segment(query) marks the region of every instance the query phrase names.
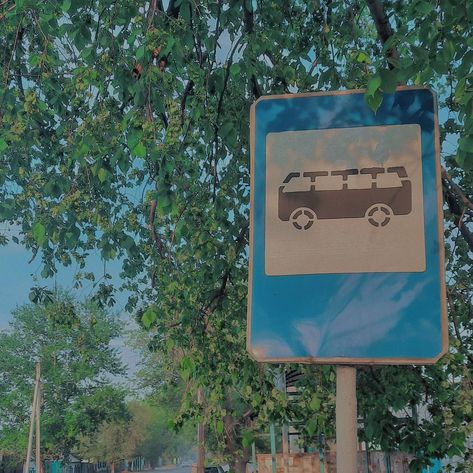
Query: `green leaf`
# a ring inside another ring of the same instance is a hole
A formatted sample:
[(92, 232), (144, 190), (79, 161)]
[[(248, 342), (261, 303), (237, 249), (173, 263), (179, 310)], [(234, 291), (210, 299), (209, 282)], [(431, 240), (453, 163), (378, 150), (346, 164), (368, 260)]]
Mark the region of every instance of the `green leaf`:
[(190, 357), (188, 356), (184, 356), (181, 360), (181, 368), (187, 370), (192, 369), (194, 365), (194, 364)]
[(0, 152), (2, 152), (8, 148), (8, 144), (6, 142), (3, 138), (0, 138)]
[(239, 74), (241, 69), (239, 64), (232, 64), (230, 68), (230, 76), (233, 78), (237, 77)]
[(159, 197), (157, 203), (157, 207), (158, 215), (163, 216), (167, 214), (168, 213), (168, 209), (172, 206), (172, 201), (169, 194), (163, 193), (158, 195), (160, 196)]
[(375, 114), (382, 103), (383, 97), (382, 93), (378, 89), (373, 96), (366, 94), (365, 95), (365, 101), (366, 99), (368, 105)]
[(460, 166), (466, 169), (472, 169), (473, 167), (473, 153), (467, 152), (459, 148), (455, 159), (459, 166)]
[(473, 153), (473, 136), (463, 136), (459, 141), (459, 149), (466, 152)]
[(416, 3), (415, 8), (416, 11), (419, 15), (424, 16), (428, 15), (435, 7), (435, 3), (426, 1), (421, 1)]
[(317, 419), (311, 419), (307, 422), (306, 427), (307, 431), (310, 436), (314, 436), (317, 432), (318, 427), (317, 423)]
[(381, 79), (381, 87), (384, 92), (388, 93), (392, 93), (396, 90), (397, 82), (397, 74), (395, 70), (382, 70), (379, 72)]
[(315, 394), (314, 393), (310, 402), (309, 407), (314, 411), (320, 410), (319, 409), (321, 404), (319, 397)]
[(104, 183), (108, 178), (110, 174), (110, 173), (107, 169), (103, 168), (100, 168), (98, 172), (98, 177), (101, 183)]
[(138, 157), (142, 158), (146, 156), (146, 148), (140, 141), (133, 149), (133, 151), (132, 151), (135, 156)]
[(142, 45), (137, 49), (136, 54), (136, 58), (137, 60), (141, 60), (144, 56), (145, 54), (145, 49), (144, 45)]
[(369, 57), (365, 52), (361, 51), (360, 51), (356, 57), (357, 62), (361, 63), (365, 63), (370, 64), (371, 62), (370, 58)]
[(141, 320), (145, 328), (149, 329), (153, 323), (154, 323), (157, 318), (157, 314), (154, 308), (153, 307), (149, 307), (143, 314)]
[(128, 250), (133, 247), (135, 246), (135, 242), (133, 238), (130, 236), (126, 236), (126, 237), (122, 243), (123, 248), (127, 249)]
[(116, 250), (114, 248), (111, 244), (107, 242), (103, 246), (101, 252), (102, 258), (107, 261), (114, 258), (116, 254)]
[(141, 140), (143, 135), (143, 131), (142, 130), (137, 128), (134, 128), (128, 131), (127, 143), (130, 149), (132, 149), (137, 146), (140, 141)]
[(71, 0), (64, 0), (62, 4), (61, 8), (63, 12), (68, 12), (71, 6)]
[(222, 434), (223, 434), (224, 430), (224, 424), (222, 420), (220, 418), (216, 423), (216, 429), (217, 433)]
[(160, 57), (165, 56), (171, 51), (175, 43), (175, 38), (173, 37), (169, 37), (167, 41), (167, 43), (165, 49), (160, 53)]
[(181, 360), (181, 366), (180, 373), (184, 380), (188, 380), (191, 376), (194, 369), (195, 365), (192, 359), (188, 356), (184, 356)]
[(223, 138), (221, 139), (225, 139), (234, 127), (234, 124), (231, 120), (227, 121), (221, 126), (219, 130), (219, 135)]
[(378, 75), (373, 75), (369, 80), (367, 86), (367, 95), (372, 96), (374, 96), (375, 92), (378, 90), (381, 85), (381, 77)]
[(250, 431), (244, 431), (242, 437), (242, 444), (244, 448), (247, 448), (252, 444), (253, 440), (253, 433)]
[(42, 247), (47, 240), (46, 234), (46, 230), (44, 226), (44, 225), (39, 222), (37, 222), (33, 224), (32, 229), (32, 234), (34, 239), (38, 245), (38, 246)]
[(37, 66), (39, 63), (41, 59), (41, 56), (37, 54), (34, 54), (30, 56), (28, 60), (29, 64), (33, 66)]

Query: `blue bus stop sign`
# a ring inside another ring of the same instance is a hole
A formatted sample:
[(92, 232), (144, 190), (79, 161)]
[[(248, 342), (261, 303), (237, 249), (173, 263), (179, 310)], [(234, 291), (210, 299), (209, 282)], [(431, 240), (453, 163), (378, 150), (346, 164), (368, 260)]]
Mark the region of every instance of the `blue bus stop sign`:
[(405, 87), (385, 96), (376, 114), (366, 104), (363, 91), (349, 91), (262, 97), (253, 105), (251, 115), (251, 168), (250, 265), (247, 344), (249, 352), (256, 360), (269, 362), (421, 364), (434, 363), (447, 349), (447, 332), (438, 126), (435, 95), (428, 89)]

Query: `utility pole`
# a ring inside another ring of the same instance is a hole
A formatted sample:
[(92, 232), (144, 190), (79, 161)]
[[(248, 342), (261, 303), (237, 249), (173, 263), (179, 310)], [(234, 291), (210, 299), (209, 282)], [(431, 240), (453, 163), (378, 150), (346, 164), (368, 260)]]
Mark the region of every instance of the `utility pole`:
[(36, 440), (36, 465), (38, 465), (38, 456), (40, 456), (40, 448), (38, 448), (40, 440), (39, 429), (40, 431), (39, 412), (39, 395), (40, 383), (41, 369), (39, 360), (36, 364), (36, 374), (34, 388), (32, 408), (31, 416), (30, 421), (30, 425), (26, 458), (24, 469), (24, 473), (29, 473), (30, 464), (32, 452), (33, 444), (33, 436), (35, 428), (35, 420), (37, 433)]
[(37, 374), (36, 372), (37, 382), (37, 395), (36, 418), (36, 430), (35, 434), (36, 444), (35, 461), (36, 459), (36, 473), (42, 473), (41, 452), (41, 437), (40, 426), (41, 404), (41, 367), (39, 361), (36, 366)]
[[(197, 473), (204, 473), (205, 453), (205, 426), (203, 422), (199, 422), (197, 430), (198, 451), (197, 466)], [(202, 388), (199, 388), (197, 394), (197, 401), (200, 406), (203, 402), (203, 392)]]

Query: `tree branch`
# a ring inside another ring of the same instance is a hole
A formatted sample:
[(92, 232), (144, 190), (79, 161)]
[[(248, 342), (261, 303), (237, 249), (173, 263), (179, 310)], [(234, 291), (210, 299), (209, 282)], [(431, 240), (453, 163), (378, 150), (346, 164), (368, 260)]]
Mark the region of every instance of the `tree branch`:
[(164, 250), (163, 245), (157, 234), (154, 222), (157, 204), (157, 200), (153, 199), (150, 203), (149, 219), (148, 223), (148, 227), (151, 233), (151, 238), (157, 250), (160, 257), (164, 259)]
[(198, 39), (195, 31), (193, 17), (192, 6), (193, 5), (189, 4), (190, 17), (189, 20), (190, 26), (192, 33), (194, 45), (195, 50), (199, 64), (199, 65), (202, 69), (204, 60), (204, 55), (202, 49), (201, 41)]
[(473, 204), (466, 196), (462, 190), (453, 180), (445, 168), (442, 168), (441, 175), (442, 179), (448, 182), (451, 190), (460, 200), (463, 203), (464, 207), (472, 211), (473, 211)]
[(178, 6), (176, 6), (176, 0), (170, 0), (167, 11), (167, 15), (173, 18), (177, 18), (179, 14), (180, 9), (180, 5)]
[[(230, 275), (232, 267), (230, 265), (223, 274), (220, 286), (212, 298), (203, 311), (207, 315), (213, 313), (220, 303), (224, 297), (227, 285)], [(247, 238), (249, 223), (246, 223), (241, 230), (235, 242), (237, 249), (237, 255)]]
[(461, 217), (460, 219), (459, 219), (455, 222), (460, 232), (468, 245), (469, 249), (469, 250), (473, 252), (473, 234), (462, 221)]
[(449, 313), (453, 322), (454, 331), (457, 338), (460, 344), (460, 346), (464, 349), (464, 353), (468, 360), (473, 364), (473, 356), (469, 352), (467, 347), (465, 347), (463, 340), (460, 333), (458, 320), (455, 307), (452, 299), (452, 295), (449, 289), (447, 287), (447, 298), (450, 309)]
[[(20, 21), (17, 28), (15, 36), (15, 38), (10, 58), (4, 70), (4, 78), (5, 86), (8, 86), (8, 83), (10, 71), (10, 67), (16, 52), (18, 45), (22, 40), (24, 32), (24, 29), (21, 27), (22, 21)], [(7, 12), (10, 10), (8, 8)], [(0, 19), (2, 18), (0, 15)], [(12, 6), (15, 7), (15, 5)]]
[(16, 4), (11, 5), (8, 9), (7, 7), (7, 9), (4, 13), (0, 15), (0, 20), (1, 20), (12, 10), (16, 7)]
[[(393, 31), (389, 22), (389, 20), (384, 9), (384, 3), (380, 0), (366, 0), (368, 6), (375, 24), (379, 37), (383, 45), (384, 45), (389, 38), (393, 35)], [(390, 69), (394, 69), (395, 63), (399, 58), (398, 51), (394, 48), (390, 48), (386, 53), (386, 57), (388, 61)]]
[[(442, 177), (443, 185), (446, 195), (446, 199), (450, 212), (456, 216), (455, 223), (469, 247), (473, 253), (473, 234), (463, 222), (466, 208), (469, 214), (473, 211), (473, 205), (460, 188), (452, 179), (448, 174), (445, 169), (442, 169)], [(379, 37), (383, 45), (394, 34), (388, 18), (385, 12), (383, 3), (379, 0), (366, 0), (376, 27)], [(395, 48), (390, 48), (386, 53), (390, 69), (394, 69), (394, 63), (399, 57), (398, 53)]]
[(214, 127), (213, 153), (212, 158), (214, 170), (213, 171), (214, 178), (213, 195), (213, 201), (215, 200), (216, 194), (216, 190), (218, 179), (217, 171), (218, 151), (218, 141), (219, 121), (222, 109), (224, 96), (226, 92), (229, 78), (231, 65), (233, 64), (233, 57), (239, 45), (243, 39), (245, 35), (241, 35), (235, 43), (232, 48), (228, 56), (225, 73), (223, 86), (218, 100), (216, 117)]
[(148, 26), (147, 27), (149, 31), (151, 27), (152, 26), (155, 13), (157, 9), (157, 0), (151, 0), (150, 3), (149, 10), (148, 8), (147, 16)]
[[(254, 32), (254, 17), (253, 12), (249, 10), (246, 6), (246, 2), (243, 2), (244, 16), (244, 30), (245, 34), (252, 35)], [(252, 74), (250, 79), (251, 89), (253, 95), (257, 100), (262, 94), (261, 89), (257, 81), (255, 74)]]
[(463, 237), (468, 245), (469, 249), (473, 252), (473, 233), (467, 226), (464, 221), (464, 216), (466, 212), (470, 215), (473, 210), (473, 204), (466, 196), (461, 189), (453, 180), (446, 170), (442, 168), (442, 182), (445, 195), (445, 200), (451, 213), (455, 216), (455, 223)]
[(257, 99), (262, 95), (262, 93), (261, 89), (258, 83), (255, 75), (252, 75), (251, 78), (251, 86), (252, 92), (256, 100)]
[(191, 80), (189, 80), (186, 85), (181, 102), (181, 126), (183, 126), (184, 122), (184, 118), (186, 106), (187, 97), (188, 97), (193, 89), (195, 83)]

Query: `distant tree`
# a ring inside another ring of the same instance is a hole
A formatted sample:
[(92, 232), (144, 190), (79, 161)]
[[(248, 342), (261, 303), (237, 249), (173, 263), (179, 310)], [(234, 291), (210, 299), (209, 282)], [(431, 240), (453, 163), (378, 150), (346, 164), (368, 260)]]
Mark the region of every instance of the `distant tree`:
[(13, 319), (8, 329), (0, 334), (0, 449), (23, 457), (26, 452), (27, 433), (32, 400), (35, 360), (41, 361), (42, 375), (42, 406), (41, 423), (42, 445), (47, 454), (62, 457), (69, 455), (80, 434), (93, 432), (104, 421), (123, 417), (126, 410), (124, 390), (112, 384), (112, 377), (124, 374), (124, 369), (117, 348), (113, 347), (113, 341), (120, 335), (121, 325), (117, 317), (108, 313), (91, 302), (78, 303), (66, 295), (57, 295), (46, 303), (24, 305), (13, 311)]
[(118, 463), (130, 461), (137, 456), (141, 456), (153, 466), (157, 466), (160, 459), (166, 460), (176, 456), (180, 456), (189, 451), (192, 446), (193, 439), (189, 437), (187, 429), (177, 435), (169, 426), (175, 414), (168, 406), (160, 405), (152, 405), (144, 401), (133, 401), (128, 404), (128, 415), (119, 420), (102, 423), (96, 432), (89, 436), (81, 436), (79, 446), (75, 451), (81, 457), (96, 461), (106, 461), (113, 472)]
[(81, 444), (77, 450), (82, 458), (92, 459), (96, 461), (105, 461), (109, 466), (112, 473), (115, 473), (116, 465), (130, 458), (134, 455), (139, 439), (128, 423), (123, 421), (112, 421), (101, 424), (93, 437), (89, 438), (86, 437), (81, 440)]

